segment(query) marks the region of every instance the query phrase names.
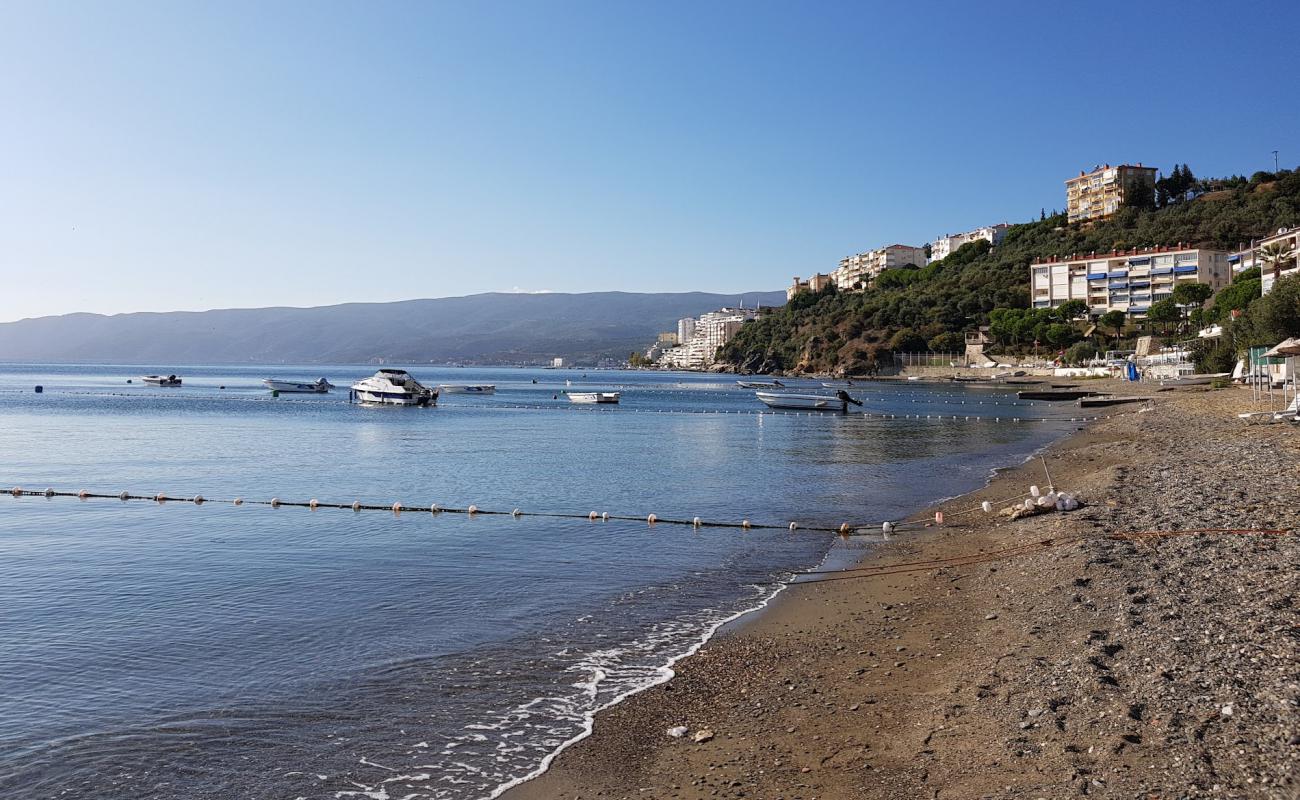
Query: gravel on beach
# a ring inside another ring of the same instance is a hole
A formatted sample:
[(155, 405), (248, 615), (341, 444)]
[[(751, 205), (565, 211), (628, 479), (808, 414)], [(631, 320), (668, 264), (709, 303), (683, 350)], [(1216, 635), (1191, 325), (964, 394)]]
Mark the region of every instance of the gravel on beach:
[[(943, 504), (947, 525), (882, 543), (871, 565), (925, 563), (893, 571), (852, 568), (834, 580), (791, 586), (769, 609), (680, 664), (675, 678), (598, 715), (593, 735), (563, 752), (546, 774), (507, 793), (505, 798), (783, 798), (787, 800), (881, 798), (1300, 798), (1300, 570), (1299, 524), (1300, 432), (1295, 425), (1244, 426), (1235, 413), (1251, 410), (1248, 389), (1160, 392), (1152, 404), (1094, 424), (1050, 449), (1046, 457), (1056, 488), (1078, 493), (1083, 509), (1013, 520), (999, 514), (961, 513), (984, 500), (1002, 501), (1046, 480), (1038, 459), (1001, 473), (983, 490)], [(1110, 538), (1115, 534), (1206, 529), (1290, 529), (1290, 534), (1234, 533)], [(985, 558), (929, 563), (983, 553)], [(993, 552), (1028, 545), (1010, 556)]]

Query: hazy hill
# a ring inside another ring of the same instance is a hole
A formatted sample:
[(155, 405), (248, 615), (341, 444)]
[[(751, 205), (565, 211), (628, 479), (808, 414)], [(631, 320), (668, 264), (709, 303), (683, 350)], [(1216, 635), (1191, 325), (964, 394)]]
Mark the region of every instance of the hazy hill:
[(676, 320), (742, 301), (748, 306), (783, 304), (785, 292), (751, 292), (733, 296), (695, 292), (649, 294), (603, 292), (579, 294), (488, 294), (384, 303), (355, 303), (309, 308), (280, 307), (192, 312), (135, 313), (108, 316), (81, 313), (0, 323), (0, 359), (44, 362), (107, 361), (166, 364), (252, 362), (365, 362), (376, 358), (416, 362), (513, 362), (562, 356), (572, 360), (621, 355), (649, 346), (657, 332), (676, 329)]

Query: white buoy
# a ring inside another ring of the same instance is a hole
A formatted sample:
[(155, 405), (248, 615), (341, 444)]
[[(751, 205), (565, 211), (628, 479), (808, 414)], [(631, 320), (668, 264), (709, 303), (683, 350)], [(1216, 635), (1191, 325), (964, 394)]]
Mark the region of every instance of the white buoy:
[(796, 522), (790, 522), (789, 525), (789, 531), (793, 531), (797, 530), (797, 526), (798, 527)]
[(598, 517), (597, 511), (593, 511), (589, 512), (588, 519), (595, 521)]
[(697, 516), (693, 518), (693, 526), (697, 528), (701, 526), (702, 522), (700, 517)]
[(602, 521), (608, 521), (608, 520), (610, 516), (608, 512), (602, 512), (601, 517)]
[(522, 514), (521, 510), (519, 508), (515, 508), (512, 512), (512, 516), (517, 518), (521, 516)]
[(89, 494), (85, 489), (78, 491), (78, 498), (82, 500), (86, 500)]
[(278, 498), (272, 498), (269, 505), (273, 508), (278, 508), (282, 502)]
[(1039, 497), (1041, 493), (1040, 488), (1036, 485), (1031, 485), (1030, 490), (1030, 495), (1035, 498)]
[(653, 513), (650, 513), (647, 517), (647, 523), (651, 525), (655, 524), (657, 520), (657, 516)]
[(936, 511), (935, 514), (935, 523), (941, 525), (944, 521), (944, 516), (942, 511)]
[(742, 521), (742, 527), (745, 529), (751, 529), (751, 525), (750, 520), (746, 519)]
[(158, 493), (154, 498), (156, 502), (161, 503), (165, 502), (168, 499), (164, 493)]
[(476, 514), (479, 510), (476, 505), (470, 505), (467, 510), (470, 515)]
[(1030, 509), (1034, 508), (1034, 500), (1028, 498), (1023, 501), (1023, 508)]
[(17, 487), (12, 488), (10, 493), (15, 497), (20, 497), (23, 493), (23, 488), (15, 486)]
[(354, 501), (351, 505), (352, 510), (355, 512), (361, 511), (361, 505), (359, 501)]
[(200, 495), (196, 495), (193, 499), (193, 503), (196, 505), (201, 505), (205, 502), (205, 498)]
[(310, 509), (315, 510), (319, 504), (317, 499), (313, 498), (309, 501), (308, 505)]
[(848, 523), (846, 522), (840, 525), (838, 530), (839, 534), (843, 535), (847, 535), (851, 529)]
[[(234, 506), (241, 506), (244, 502), (242, 498), (236, 497), (233, 501)], [(124, 492), (123, 494), (122, 500), (127, 499)]]
[(44, 493), (44, 496), (48, 498), (53, 497), (56, 493), (53, 488), (47, 488)]
[(432, 513), (439, 513), (441, 510), (437, 503), (432, 503), (429, 507), (429, 511)]
[(399, 502), (394, 502), (391, 507), (391, 509), (395, 514), (401, 512), (403, 508), (402, 504)]
[(987, 501), (982, 501), (981, 506), (982, 510), (986, 513), (991, 513), (993, 509), (991, 502)]

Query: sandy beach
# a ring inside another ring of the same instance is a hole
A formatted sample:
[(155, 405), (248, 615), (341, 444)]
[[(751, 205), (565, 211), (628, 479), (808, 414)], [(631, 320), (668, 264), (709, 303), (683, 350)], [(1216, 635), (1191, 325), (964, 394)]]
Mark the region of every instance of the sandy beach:
[(1200, 529), (1285, 529), (1300, 525), (1294, 486), (1300, 475), (1300, 433), (1293, 424), (1245, 427), (1234, 414), (1252, 409), (1248, 389), (1163, 391), (1144, 386), (1131, 390), (1157, 398), (1147, 410), (1126, 406), (1053, 446), (1045, 456), (1056, 488), (1078, 493), (1085, 508), (1020, 519), (968, 510), (989, 499), (998, 509), (1047, 481), (1039, 459), (1001, 473), (981, 491), (944, 503), (945, 525), (894, 537), (858, 567), (790, 587), (765, 611), (715, 639), (680, 665), (673, 680), (635, 696), (597, 716), (593, 735), (563, 752), (544, 775), (505, 794), (508, 800), (612, 798), (893, 798), (1206, 797), (1295, 798), (1300, 790), (1300, 652), (1296, 608), (1300, 549), (1293, 535), (1229, 532), (1155, 537), (1115, 535)]

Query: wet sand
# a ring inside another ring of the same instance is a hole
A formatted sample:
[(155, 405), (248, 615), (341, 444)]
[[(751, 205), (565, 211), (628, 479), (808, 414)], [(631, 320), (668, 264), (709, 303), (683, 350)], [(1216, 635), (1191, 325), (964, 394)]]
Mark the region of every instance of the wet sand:
[[(1300, 639), (1297, 615), (1300, 551), (1294, 536), (1228, 533), (1114, 539), (1111, 534), (1203, 528), (1285, 528), (1299, 525), (1300, 432), (1291, 424), (1245, 427), (1234, 415), (1251, 409), (1248, 389), (1186, 390), (1152, 395), (1150, 386), (1132, 391), (1157, 398), (1145, 412), (1129, 405), (1050, 448), (1046, 458), (1056, 488), (1080, 494), (1084, 509), (1018, 519), (971, 510), (987, 499), (998, 509), (1047, 481), (1038, 459), (1001, 473), (984, 489), (941, 505), (946, 525), (895, 536), (862, 565), (786, 589), (768, 609), (679, 664), (675, 678), (598, 715), (592, 736), (564, 751), (545, 774), (504, 794), (507, 800), (614, 798), (838, 798), (1233, 797), (1294, 798), (1300, 790)], [(679, 725), (689, 731), (679, 739), (666, 733)]]

